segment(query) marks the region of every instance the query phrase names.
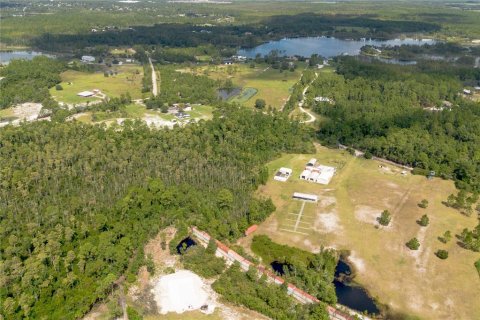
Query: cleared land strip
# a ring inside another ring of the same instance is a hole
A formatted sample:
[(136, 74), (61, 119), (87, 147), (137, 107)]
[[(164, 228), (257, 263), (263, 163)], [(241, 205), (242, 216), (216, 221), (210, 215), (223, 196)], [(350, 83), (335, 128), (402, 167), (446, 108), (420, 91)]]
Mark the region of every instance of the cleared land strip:
[(157, 96), (158, 94), (157, 80), (157, 76), (151, 59), (149, 56), (149, 63), (151, 68), (152, 74), (152, 92), (153, 96)]

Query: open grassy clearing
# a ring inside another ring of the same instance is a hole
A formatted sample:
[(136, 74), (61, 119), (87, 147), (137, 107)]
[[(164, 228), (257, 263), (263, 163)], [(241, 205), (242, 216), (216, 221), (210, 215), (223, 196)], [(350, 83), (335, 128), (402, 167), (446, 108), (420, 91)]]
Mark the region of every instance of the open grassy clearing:
[(71, 104), (83, 103), (90, 101), (99, 100), (95, 97), (91, 97), (85, 98), (77, 96), (78, 93), (84, 91), (91, 91), (98, 88), (101, 92), (109, 97), (116, 97), (129, 92), (133, 100), (143, 98), (141, 90), (142, 85), (143, 71), (142, 67), (137, 65), (123, 65), (121, 66), (116, 66), (112, 69), (118, 71), (118, 74), (106, 78), (102, 72), (89, 73), (69, 70), (61, 74), (62, 80), (61, 85), (64, 90), (58, 90), (54, 87), (50, 89), (51, 95), (58, 101)]
[[(299, 79), (304, 66), (299, 63), (299, 67), (293, 72), (287, 71), (279, 72), (279, 70), (273, 69), (268, 65), (264, 64), (257, 64), (254, 69), (247, 64), (240, 64), (213, 66), (203, 66), (192, 69), (182, 69), (183, 72), (191, 72), (206, 75), (210, 78), (224, 82), (230, 78), (235, 86), (245, 88), (237, 97), (231, 98), (231, 101), (237, 102), (249, 107), (253, 107), (256, 99), (264, 99), (267, 105), (277, 108), (281, 108), (288, 98), (292, 87)], [(252, 94), (253, 90), (247, 88), (257, 89), (256, 94)]]
[[(143, 104), (133, 103), (126, 106), (123, 110), (115, 112), (95, 112), (89, 111), (80, 113), (74, 116), (75, 120), (87, 123), (98, 123), (103, 122), (110, 124), (114, 122), (114, 120), (132, 119), (139, 119), (147, 121), (148, 120), (153, 121), (157, 119), (160, 121), (181, 123), (186, 120), (178, 120), (174, 114), (166, 114), (156, 110), (148, 110)], [(190, 119), (195, 121), (212, 119), (213, 115), (213, 107), (205, 105), (194, 105), (192, 111), (184, 112), (190, 115)]]
[[(480, 280), (473, 265), (479, 254), (460, 248), (453, 239), (445, 245), (437, 239), (448, 229), (455, 235), (466, 227), (470, 228), (476, 225), (475, 217), (467, 217), (441, 203), (450, 194), (456, 192), (452, 181), (436, 179), (430, 180), (420, 176), (402, 175), (400, 169), (382, 164), (383, 168), (379, 168), (380, 162), (351, 157), (347, 152), (328, 149), (318, 146), (316, 155), (285, 155), (268, 165), (271, 178), (280, 166), (293, 168), (293, 176), (285, 183), (269, 180), (266, 186), (260, 188), (259, 193), (271, 197), (277, 208), (276, 212), (259, 227), (258, 233), (267, 234), (275, 241), (314, 251), (324, 246), (351, 251), (350, 259), (357, 271), (356, 281), (366, 287), (373, 296), (396, 311), (416, 315), (426, 319), (475, 319), (480, 317), (480, 310), (476, 307), (480, 293)], [(306, 162), (313, 157), (317, 158), (319, 163), (337, 167), (338, 171), (328, 186), (305, 182), (298, 177)], [(297, 212), (300, 203), (291, 199), (292, 192), (316, 193), (320, 198), (319, 203), (306, 206), (300, 225), (305, 227), (300, 234), (281, 230)], [(379, 228), (376, 219), (385, 208), (393, 214), (390, 226)], [(421, 244), (419, 251), (410, 251), (404, 243), (413, 237), (417, 237)], [(424, 213), (430, 217), (430, 225), (421, 228), (416, 222)], [(441, 260), (433, 253), (439, 249), (449, 250), (448, 260)], [(427, 209), (418, 208), (418, 203), (425, 198), (430, 202)], [(248, 247), (251, 236), (241, 240), (241, 244)]]

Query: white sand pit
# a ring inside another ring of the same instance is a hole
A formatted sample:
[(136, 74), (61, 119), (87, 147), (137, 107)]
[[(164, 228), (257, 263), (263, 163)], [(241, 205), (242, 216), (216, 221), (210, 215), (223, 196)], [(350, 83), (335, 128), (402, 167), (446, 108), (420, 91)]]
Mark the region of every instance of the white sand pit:
[(207, 286), (197, 274), (186, 270), (181, 270), (171, 274), (163, 276), (156, 281), (152, 290), (159, 309), (161, 314), (165, 314), (169, 312), (183, 313), (183, 312), (201, 309), (203, 306), (208, 305), (208, 310), (203, 310), (207, 313), (213, 313), (215, 306), (206, 290), (208, 290)]

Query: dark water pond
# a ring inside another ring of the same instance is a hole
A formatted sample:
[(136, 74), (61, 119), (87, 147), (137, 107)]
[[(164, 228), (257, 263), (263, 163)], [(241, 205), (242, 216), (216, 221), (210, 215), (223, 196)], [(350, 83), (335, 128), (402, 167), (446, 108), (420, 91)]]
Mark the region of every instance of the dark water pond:
[(225, 89), (218, 89), (217, 92), (218, 97), (222, 100), (225, 101), (229, 99), (234, 96), (238, 95), (242, 90), (242, 88), (233, 88), (229, 90)]
[(347, 280), (352, 273), (349, 265), (344, 261), (340, 259), (336, 267), (335, 272), (335, 277), (334, 284), (337, 297), (339, 303), (357, 311), (361, 312), (366, 311), (371, 314), (379, 314), (380, 312), (374, 301), (362, 287), (356, 286), (352, 286), (347, 283)]
[[(349, 285), (348, 282), (352, 273), (351, 269), (347, 262), (340, 259), (337, 264), (335, 271), (335, 277), (334, 284), (337, 297), (339, 303), (352, 309), (361, 312), (366, 311), (371, 314), (379, 314), (380, 312), (374, 301), (362, 287)], [(270, 265), (275, 273), (281, 276), (285, 274), (286, 268), (290, 268), (289, 264), (277, 261), (273, 261)]]
[(197, 244), (192, 238), (188, 237), (184, 239), (177, 245), (177, 247), (176, 248), (178, 253), (181, 254), (187, 249), (192, 246), (194, 246)]
[(286, 270), (290, 269), (290, 265), (286, 263), (282, 263), (278, 261), (274, 261), (270, 264), (275, 273), (276, 273), (279, 275), (284, 275)]
[(0, 52), (0, 63), (3, 64), (8, 64), (11, 60), (16, 59), (24, 59), (31, 60), (35, 57), (37, 56), (44, 55), (50, 57), (54, 57), (54, 56), (40, 52), (34, 51), (7, 51), (5, 52)]
[(329, 58), (340, 55), (359, 55), (361, 47), (366, 45), (383, 46), (393, 46), (406, 44), (411, 45), (435, 44), (435, 40), (429, 39), (394, 39), (385, 41), (368, 39), (360, 40), (344, 40), (331, 37), (304, 37), (302, 38), (286, 38), (281, 40), (268, 42), (251, 49), (242, 49), (238, 51), (238, 55), (246, 56), (253, 59), (257, 54), (266, 55), (274, 50), (278, 50), (281, 55), (293, 56), (294, 55), (309, 57), (313, 54), (318, 54), (324, 57)]

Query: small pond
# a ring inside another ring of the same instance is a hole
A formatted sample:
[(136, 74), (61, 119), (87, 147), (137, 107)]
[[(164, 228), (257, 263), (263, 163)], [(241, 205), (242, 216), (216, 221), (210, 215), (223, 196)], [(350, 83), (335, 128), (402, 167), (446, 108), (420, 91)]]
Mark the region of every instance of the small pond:
[(318, 54), (324, 57), (329, 58), (340, 55), (359, 55), (361, 47), (366, 45), (381, 46), (394, 46), (406, 44), (411, 45), (416, 45), (433, 44), (437, 41), (430, 39), (395, 39), (382, 41), (369, 39), (357, 40), (346, 40), (329, 37), (303, 37), (299, 38), (287, 38), (276, 41), (271, 41), (250, 49), (242, 49), (238, 51), (238, 55), (242, 55), (253, 59), (258, 54), (264, 56), (276, 49), (282, 55), (292, 56), (296, 55), (300, 56), (309, 57), (313, 54)]
[(0, 63), (3, 64), (8, 64), (11, 60), (16, 59), (25, 59), (30, 60), (37, 56), (43, 55), (46, 56), (51, 57), (55, 57), (52, 55), (46, 54), (41, 52), (33, 51), (4, 51), (0, 52)]
[(280, 275), (284, 275), (286, 270), (290, 269), (290, 264), (277, 261), (273, 261), (270, 265), (276, 274)]
[(242, 90), (242, 88), (233, 88), (231, 89), (218, 89), (217, 91), (217, 95), (221, 100), (225, 101), (239, 94)]
[(374, 301), (362, 287), (349, 285), (348, 282), (352, 274), (350, 266), (344, 260), (340, 259), (336, 267), (334, 284), (337, 297), (339, 303), (359, 312), (367, 311), (370, 314), (379, 314), (380, 312)]
[(182, 254), (186, 251), (185, 250), (192, 246), (195, 246), (197, 243), (190, 237), (188, 237), (184, 239), (176, 246), (177, 252), (178, 254)]

